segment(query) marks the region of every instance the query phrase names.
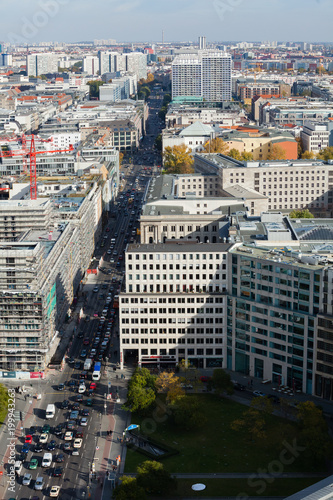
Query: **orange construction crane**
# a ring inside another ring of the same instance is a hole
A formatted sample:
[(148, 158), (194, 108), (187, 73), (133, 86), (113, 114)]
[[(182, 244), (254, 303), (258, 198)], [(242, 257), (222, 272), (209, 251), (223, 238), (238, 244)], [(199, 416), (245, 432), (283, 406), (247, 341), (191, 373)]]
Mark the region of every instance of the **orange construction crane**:
[(48, 153), (51, 154), (57, 153), (70, 152), (74, 150), (73, 146), (71, 145), (66, 149), (36, 151), (35, 146), (35, 137), (33, 134), (31, 137), (30, 151), (25, 150), (17, 151), (0, 151), (0, 157), (7, 158), (15, 156), (24, 156), (30, 158), (30, 199), (33, 200), (37, 199), (37, 186), (36, 163), (36, 155)]

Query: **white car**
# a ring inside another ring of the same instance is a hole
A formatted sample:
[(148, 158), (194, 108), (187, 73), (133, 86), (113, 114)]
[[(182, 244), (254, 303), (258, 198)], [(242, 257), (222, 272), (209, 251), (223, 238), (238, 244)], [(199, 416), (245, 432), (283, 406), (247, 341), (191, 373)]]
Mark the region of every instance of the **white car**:
[(73, 432), (69, 431), (67, 431), (64, 436), (64, 440), (67, 441), (71, 441), (73, 438)]
[(85, 384), (80, 384), (79, 389), (78, 387), (78, 392), (81, 394), (85, 392), (86, 391), (86, 387)]
[(44, 444), (47, 443), (49, 436), (49, 434), (47, 433), (43, 433), (40, 435), (39, 442), (40, 444)]
[(87, 426), (88, 422), (88, 421), (87, 417), (82, 417), (80, 421), (80, 425), (83, 426)]
[(31, 482), (32, 476), (30, 473), (25, 473), (23, 477), (22, 484), (28, 486), (29, 486)]
[(59, 496), (60, 490), (60, 486), (52, 486), (50, 490), (50, 497), (53, 497), (54, 498)]
[(74, 440), (73, 447), (74, 448), (81, 448), (83, 440), (81, 439), (83, 438), (77, 438)]

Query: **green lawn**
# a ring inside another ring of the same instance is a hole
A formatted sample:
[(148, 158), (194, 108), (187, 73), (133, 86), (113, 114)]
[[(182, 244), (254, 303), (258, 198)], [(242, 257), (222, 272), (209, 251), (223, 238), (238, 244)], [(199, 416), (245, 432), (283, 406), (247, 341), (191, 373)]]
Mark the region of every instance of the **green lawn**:
[(1, 384), (0, 385), (0, 426), (3, 424), (7, 414), (8, 410), (8, 395), (7, 388)]
[[(174, 427), (169, 416), (156, 416), (154, 412), (150, 417), (142, 418), (134, 414), (132, 418), (132, 423), (139, 424), (142, 431), (156, 439), (178, 449), (180, 454), (163, 460), (164, 467), (172, 473), (233, 472), (254, 472), (261, 468), (275, 473), (274, 464), (280, 461), (279, 455), (287, 447), (282, 443), (286, 442), (291, 445), (297, 437), (297, 428), (295, 423), (283, 419), (272, 415), (268, 417), (267, 439), (253, 441), (244, 431), (237, 432), (231, 430), (230, 425), (233, 420), (241, 416), (246, 407), (228, 399), (221, 399), (211, 394), (204, 394), (199, 396), (202, 400), (206, 415), (207, 421), (203, 427), (193, 432), (185, 432)], [(286, 452), (286, 457), (290, 463), (282, 466), (284, 472), (322, 472), (321, 464), (316, 465), (307, 463), (304, 454), (300, 453), (298, 457), (293, 460), (290, 452)], [(148, 458), (133, 450), (128, 450), (125, 465), (125, 472), (136, 472), (136, 466)]]
[[(289, 479), (276, 479), (273, 483), (269, 484), (261, 480), (253, 481), (253, 485), (249, 484), (247, 479), (198, 479), (194, 480), (186, 479), (178, 480), (178, 486), (177, 495), (173, 498), (196, 497), (210, 497), (233, 496), (241, 498), (246, 498), (252, 496), (264, 497), (273, 496), (280, 496), (283, 498), (293, 494), (319, 481), (324, 478), (299, 478)], [(206, 485), (206, 489), (201, 492), (195, 492), (190, 488), (196, 481)]]

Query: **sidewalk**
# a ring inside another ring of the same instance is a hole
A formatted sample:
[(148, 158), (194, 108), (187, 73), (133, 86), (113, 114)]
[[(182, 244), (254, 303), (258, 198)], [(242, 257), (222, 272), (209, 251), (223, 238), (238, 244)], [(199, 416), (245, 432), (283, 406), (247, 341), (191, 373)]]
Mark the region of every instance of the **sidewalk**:
[[(98, 500), (110, 500), (112, 493), (112, 481), (108, 479), (113, 477), (115, 484), (123, 473), (126, 455), (126, 446), (122, 444), (123, 431), (127, 428), (130, 423), (130, 413), (121, 409), (122, 404), (126, 401), (127, 389), (127, 383), (130, 378), (132, 373), (131, 369), (124, 368), (121, 372), (117, 370), (118, 380), (115, 372), (112, 378), (112, 388), (118, 387), (120, 402), (116, 402), (114, 399), (107, 404), (106, 414), (101, 417), (101, 429), (97, 440), (95, 454), (95, 460), (96, 479), (90, 480), (90, 491), (88, 491), (88, 497)], [(112, 436), (107, 435), (107, 430), (112, 430)], [(120, 457), (120, 462), (117, 467), (117, 457)], [(121, 380), (121, 373), (126, 377)], [(109, 370), (113, 367), (109, 366)]]

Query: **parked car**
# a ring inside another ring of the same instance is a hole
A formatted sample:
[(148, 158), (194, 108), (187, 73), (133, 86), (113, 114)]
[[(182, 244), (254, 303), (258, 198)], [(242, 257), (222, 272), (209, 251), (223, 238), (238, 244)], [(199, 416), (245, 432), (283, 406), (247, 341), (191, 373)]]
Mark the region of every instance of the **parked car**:
[(256, 397), (265, 397), (265, 394), (258, 390), (254, 390), (256, 391), (253, 391), (253, 396)]
[(59, 496), (60, 490), (60, 486), (56, 485), (57, 486), (52, 486), (50, 490), (50, 497), (51, 497), (55, 498)]
[(41, 491), (43, 489), (44, 485), (44, 480), (42, 476), (38, 476), (36, 479), (34, 489), (35, 487), (35, 490)]
[(31, 482), (32, 478), (32, 475), (29, 473), (25, 473), (22, 480), (22, 484), (26, 486), (29, 486)]
[(61, 453), (59, 454), (55, 457), (55, 461), (56, 463), (60, 463), (64, 462), (64, 455)]

